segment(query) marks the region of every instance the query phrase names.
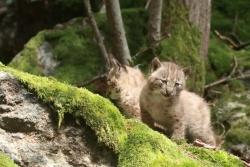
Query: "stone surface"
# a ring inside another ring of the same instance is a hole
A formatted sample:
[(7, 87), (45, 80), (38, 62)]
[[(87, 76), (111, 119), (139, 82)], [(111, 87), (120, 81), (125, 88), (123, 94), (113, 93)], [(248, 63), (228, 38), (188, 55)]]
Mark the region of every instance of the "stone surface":
[(28, 167), (80, 167), (115, 166), (117, 157), (105, 147), (98, 144), (97, 139), (93, 132), (81, 121), (81, 126), (75, 123), (74, 119), (67, 115), (63, 124), (58, 130), (56, 123), (57, 114), (46, 105), (41, 103), (32, 93), (27, 91), (15, 78), (4, 72), (0, 72), (0, 122), (0, 151), (2, 151), (11, 157), (17, 165)]

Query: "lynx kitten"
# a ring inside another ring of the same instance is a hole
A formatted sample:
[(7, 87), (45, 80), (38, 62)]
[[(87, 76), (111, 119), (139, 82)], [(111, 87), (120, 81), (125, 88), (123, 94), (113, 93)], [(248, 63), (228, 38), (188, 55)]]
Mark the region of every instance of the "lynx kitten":
[(127, 66), (121, 66), (118, 62), (113, 59), (112, 63), (112, 67), (108, 75), (107, 84), (108, 88), (107, 92), (109, 97), (117, 102), (119, 106), (123, 111), (125, 115), (136, 118), (140, 119), (141, 117), (140, 113), (141, 113), (140, 109), (139, 100), (140, 93), (142, 89), (143, 86), (145, 85), (146, 81), (142, 72), (137, 68), (135, 68)]
[(183, 71), (180, 67), (173, 63), (169, 62), (160, 62), (158, 58), (156, 58), (152, 61), (151, 68), (151, 73), (149, 77), (147, 82), (143, 88), (141, 92), (140, 99), (141, 113), (142, 121), (146, 123), (153, 128), (155, 123), (161, 126), (163, 126), (169, 136), (174, 139), (182, 139), (186, 138), (191, 142), (195, 140), (195, 139), (199, 139), (206, 143), (210, 144), (215, 145), (215, 141), (214, 134), (211, 128), (210, 123), (210, 112), (209, 108), (207, 104), (202, 98), (195, 94), (186, 90), (185, 89), (185, 76)]

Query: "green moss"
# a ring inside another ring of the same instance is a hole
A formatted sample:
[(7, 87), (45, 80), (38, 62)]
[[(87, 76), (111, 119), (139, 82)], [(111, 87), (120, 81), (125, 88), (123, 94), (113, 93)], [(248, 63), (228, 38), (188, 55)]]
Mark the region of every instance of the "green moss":
[(119, 159), (119, 165), (117, 166), (124, 167), (133, 166), (154, 167), (163, 166), (161, 167), (188, 166), (190, 167), (195, 166), (200, 166), (198, 162), (184, 154), (181, 150), (178, 150), (178, 146), (172, 142), (167, 138), (163, 135), (156, 132), (148, 128), (144, 125), (138, 121), (132, 120), (128, 120), (127, 123), (128, 133), (128, 137), (123, 149), (120, 154)]
[(27, 71), (33, 74), (40, 75), (41, 73), (41, 69), (40, 69), (38, 64), (37, 63), (37, 58), (34, 56), (37, 54), (37, 50), (42, 44), (44, 40), (44, 31), (42, 31), (39, 33), (33, 38), (25, 45), (23, 50), (14, 58), (10, 64), (10, 66), (15, 67), (21, 70)]
[(230, 155), (230, 154), (223, 151), (217, 151), (206, 149), (195, 147), (191, 147), (193, 146), (186, 145), (185, 148), (189, 153), (191, 153), (196, 156), (196, 158), (204, 160), (209, 162), (209, 166), (220, 167), (218, 166), (228, 167), (239, 166), (243, 166), (242, 162), (238, 161), (240, 160), (234, 156)]
[[(117, 108), (108, 100), (96, 94), (94, 94), (83, 88), (78, 88), (65, 84), (59, 82), (54, 79), (49, 79), (45, 77), (40, 77), (18, 71), (1, 65), (0, 67), (0, 71), (6, 71), (12, 74), (20, 80), (29, 90), (33, 92), (45, 103), (49, 104), (58, 112), (59, 118), (59, 124), (63, 121), (63, 117), (65, 113), (71, 114), (77, 118), (82, 118), (86, 123), (89, 126), (93, 129), (97, 136), (99, 141), (103, 143), (117, 153), (119, 158), (118, 163), (119, 167), (137, 166), (140, 167), (151, 166), (149, 167), (168, 166), (192, 167), (201, 166), (218, 166), (228, 159), (228, 164), (230, 163), (234, 166), (243, 166), (240, 160), (230, 155), (217, 153), (218, 152), (210, 153), (214, 160), (221, 155), (224, 159), (219, 162), (216, 162), (203, 156), (198, 157), (199, 153), (187, 153), (186, 148), (180, 147), (178, 146), (163, 135), (157, 132), (152, 130), (137, 120), (126, 119), (122, 116)], [(206, 149), (201, 149), (201, 154), (202, 152)]]
[(215, 72), (218, 78), (224, 75), (229, 74), (232, 68), (233, 58), (234, 55), (230, 48), (225, 44), (221, 41), (213, 37), (210, 41), (209, 52), (208, 57), (210, 64), (212, 68)]
[(12, 160), (6, 155), (2, 152), (0, 150), (0, 166), (3, 167), (19, 167), (12, 161), (14, 160)]

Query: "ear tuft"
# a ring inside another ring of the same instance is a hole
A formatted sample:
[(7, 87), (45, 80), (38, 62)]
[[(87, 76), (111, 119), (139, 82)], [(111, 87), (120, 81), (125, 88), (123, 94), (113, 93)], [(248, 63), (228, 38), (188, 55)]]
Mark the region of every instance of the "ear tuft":
[(151, 65), (151, 70), (150, 71), (152, 72), (156, 70), (161, 67), (161, 63), (159, 59), (157, 58), (159, 57), (156, 57), (152, 60)]

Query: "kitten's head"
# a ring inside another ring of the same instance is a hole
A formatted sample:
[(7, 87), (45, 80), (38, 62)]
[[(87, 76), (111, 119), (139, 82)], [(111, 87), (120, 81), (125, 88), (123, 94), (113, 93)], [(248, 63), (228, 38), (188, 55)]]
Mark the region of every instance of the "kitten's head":
[(174, 63), (170, 62), (160, 62), (158, 58), (157, 57), (152, 60), (151, 67), (151, 73), (148, 79), (148, 84), (150, 88), (153, 92), (161, 95), (165, 97), (171, 97), (178, 96), (181, 91), (185, 88), (185, 76), (183, 71), (181, 67), (180, 67)]
[(121, 74), (125, 69), (116, 59), (112, 58), (110, 61), (110, 67), (111, 67), (109, 71), (108, 70), (107, 79), (107, 86), (106, 95), (111, 98), (111, 99), (116, 100), (120, 97), (120, 94), (121, 90), (119, 86), (119, 79), (121, 75)]

